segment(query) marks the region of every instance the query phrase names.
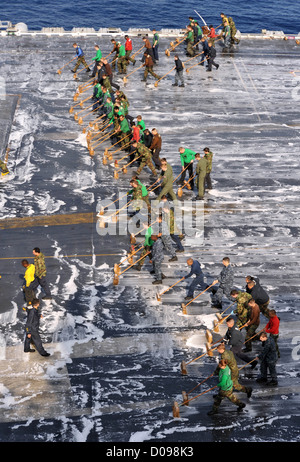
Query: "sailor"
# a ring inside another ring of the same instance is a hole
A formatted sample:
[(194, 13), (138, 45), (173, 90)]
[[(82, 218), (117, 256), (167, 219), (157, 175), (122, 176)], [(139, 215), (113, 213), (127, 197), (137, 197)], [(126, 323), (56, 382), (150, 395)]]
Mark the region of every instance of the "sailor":
[(240, 40), (236, 38), (237, 29), (236, 28), (235, 23), (232, 17), (228, 17), (228, 22), (230, 27), (231, 43), (232, 44), (239, 44), (240, 42)]
[[(239, 371), (235, 357), (232, 351), (225, 348), (225, 343), (221, 343), (217, 346), (217, 350), (220, 355), (221, 355), (221, 359), (222, 359), (226, 360), (229, 367), (231, 371), (231, 377), (233, 384), (233, 388), (237, 391), (241, 392), (246, 393), (248, 398), (250, 398), (252, 393), (252, 387), (248, 387), (244, 386), (239, 383)], [(219, 370), (218, 366), (213, 374), (218, 374)]]
[(153, 31), (153, 41), (152, 46), (154, 58), (155, 61), (159, 61), (158, 51), (159, 45), (159, 36), (156, 30), (154, 28)]
[[(190, 179), (193, 175), (193, 162), (195, 158), (196, 152), (186, 148), (180, 146), (179, 150), (181, 163), (182, 173), (180, 178), (177, 184), (179, 184), (183, 185), (185, 180), (186, 172), (187, 170), (189, 173), (189, 177)], [(191, 189), (195, 188), (194, 187), (194, 179), (192, 179), (190, 183)]]
[(200, 285), (200, 291), (204, 290), (207, 286), (204, 282), (204, 278), (200, 263), (196, 260), (190, 258), (187, 260), (187, 264), (190, 268), (190, 272), (185, 276), (184, 275), (184, 279), (187, 279), (194, 275), (195, 275), (195, 277), (190, 285), (189, 284), (187, 295), (184, 300), (192, 300), (194, 297), (194, 291), (198, 285), (199, 287)]
[(154, 235), (154, 233), (151, 237), (154, 242), (152, 248), (152, 253), (151, 251), (152, 256), (151, 258), (153, 266), (153, 269), (151, 273), (155, 275), (155, 280), (151, 283), (154, 284), (162, 284), (162, 279), (166, 278), (165, 277), (162, 273), (161, 266), (163, 262), (164, 258), (164, 245), (162, 241), (162, 238), (158, 235)]
[(96, 53), (95, 57), (92, 58), (92, 61), (96, 61), (95, 62), (93, 70), (91, 77), (95, 77), (97, 70), (97, 65), (101, 62), (102, 54), (102, 53), (98, 45), (96, 45), (94, 46)]
[(34, 261), (35, 271), (35, 275), (37, 279), (39, 284), (45, 292), (45, 297), (44, 295), (43, 299), (50, 300), (52, 299), (51, 293), (46, 277), (47, 272), (45, 262), (45, 257), (44, 255), (38, 247), (33, 248)]
[[(177, 86), (184, 87), (184, 75), (183, 77), (184, 63), (179, 59), (178, 55), (176, 55), (174, 56), (175, 66), (175, 80), (174, 84), (171, 85), (173, 86)], [(180, 85), (178, 85), (179, 81), (181, 82)]]
[(33, 352), (36, 350), (31, 348), (30, 344), (33, 343), (36, 349), (40, 355), (46, 357), (51, 356), (43, 347), (41, 338), (39, 332), (39, 324), (41, 316), (39, 312), (39, 305), (40, 303), (38, 299), (32, 299), (32, 305), (26, 308), (27, 316), (25, 327), (25, 332), (24, 351), (25, 353), (29, 352)]
[(230, 300), (230, 294), (232, 289), (234, 277), (234, 272), (230, 262), (230, 257), (224, 257), (222, 261), (223, 265), (223, 268), (219, 275), (218, 279), (214, 280), (212, 284), (220, 284), (217, 290), (213, 296), (213, 307), (221, 309), (222, 307), (222, 298), (224, 294)]
[(8, 174), (9, 172), (9, 171), (5, 163), (5, 161), (4, 163), (1, 159), (0, 161), (0, 165), (1, 175), (3, 176)]
[(278, 347), (279, 327), (280, 323), (280, 319), (277, 315), (275, 310), (271, 309), (270, 311), (269, 309), (269, 321), (263, 330), (267, 333), (274, 339), (276, 347), (278, 358), (280, 357), (280, 352)]
[(150, 144), (150, 149), (152, 153), (152, 158), (154, 163), (157, 168), (161, 168), (161, 161), (159, 157), (162, 145), (162, 141), (161, 136), (158, 132), (156, 128), (151, 129), (152, 138), (151, 145)]
[[(264, 383), (270, 386), (277, 386), (278, 382), (277, 380), (276, 363), (278, 359), (275, 342), (271, 336), (268, 337), (267, 332), (262, 332), (259, 337), (259, 339), (262, 343), (263, 348), (261, 352), (256, 359), (260, 361), (260, 371), (261, 375), (256, 381), (259, 383)], [(267, 382), (268, 370), (271, 376), (271, 381)]]
[(166, 222), (163, 218), (163, 214), (160, 214), (157, 219), (156, 222), (156, 228), (158, 231), (156, 234), (160, 237), (164, 246), (164, 247), (169, 254), (171, 254), (171, 258), (167, 261), (172, 262), (173, 262), (178, 260), (174, 246), (172, 240), (170, 236), (170, 230)]
[(195, 158), (195, 160), (197, 160), (196, 170), (198, 195), (196, 196), (196, 200), (203, 200), (205, 191), (204, 184), (206, 175), (207, 167), (207, 161), (204, 154), (202, 158), (201, 158), (199, 153), (196, 153)]
[(210, 25), (209, 28), (209, 32), (208, 36), (207, 36), (210, 41), (211, 41), (214, 47), (215, 44), (215, 38), (219, 37), (218, 36), (215, 31), (215, 27), (214, 29), (213, 25)]
[(132, 194), (132, 200), (137, 202), (136, 207), (138, 212), (142, 207), (142, 205), (141, 201), (144, 201), (147, 207), (149, 214), (151, 211), (151, 207), (148, 194), (147, 188), (141, 183), (139, 179), (135, 176), (130, 182), (130, 184), (132, 188), (129, 192), (128, 194)]
[(193, 29), (191, 25), (188, 25), (187, 28), (187, 35), (186, 44), (187, 42), (186, 54), (191, 57), (195, 56), (195, 52), (193, 47), (194, 43), (194, 33)]
[(141, 157), (140, 165), (139, 166), (136, 172), (138, 176), (146, 165), (147, 165), (151, 171), (154, 176), (157, 176), (157, 172), (152, 162), (152, 154), (150, 150), (140, 142), (133, 141), (132, 145), (136, 151), (135, 158)]
[(163, 218), (164, 220), (167, 224), (171, 238), (176, 245), (176, 254), (177, 252), (181, 253), (184, 252), (184, 248), (180, 240), (184, 237), (183, 236), (179, 231), (176, 222), (175, 217), (174, 208), (170, 206), (166, 196), (164, 195), (161, 200), (163, 208)]
[(125, 35), (125, 52), (126, 52), (125, 56), (127, 63), (128, 66), (129, 62), (132, 62), (133, 66), (135, 65), (136, 61), (135, 59), (130, 56), (132, 52), (133, 47), (132, 46), (132, 42), (131, 38), (127, 35)]
[(144, 63), (147, 55), (151, 55), (150, 56), (152, 60), (153, 64), (153, 66), (156, 62), (154, 55), (154, 52), (151, 44), (149, 40), (145, 35), (142, 39), (144, 43), (144, 48), (146, 48), (145, 53), (144, 53), (141, 61)]
[(168, 194), (173, 201), (177, 203), (177, 199), (176, 195), (173, 190), (173, 171), (172, 166), (165, 160), (167, 159), (162, 159), (161, 164), (161, 177), (160, 177), (162, 181), (161, 186), (161, 191), (158, 196), (157, 199), (159, 201), (161, 200), (163, 196)]
[(223, 34), (224, 40), (224, 48), (226, 49), (230, 47), (231, 43), (231, 34), (230, 27), (227, 19), (226, 21), (225, 19), (224, 24), (224, 30)]
[(206, 158), (207, 162), (207, 169), (205, 179), (205, 185), (206, 189), (212, 189), (212, 184), (210, 175), (211, 173), (212, 168), (212, 164), (213, 154), (208, 147), (206, 147), (203, 149), (204, 153), (204, 157)]
[(35, 267), (33, 264), (29, 264), (28, 260), (24, 259), (21, 261), (22, 265), (25, 269), (24, 279), (24, 283), (23, 288), (25, 300), (27, 303), (27, 305), (31, 305), (33, 300), (35, 297), (35, 291), (39, 284), (37, 279), (35, 276)]
[(231, 298), (235, 299), (237, 303), (236, 309), (232, 311), (237, 317), (237, 327), (241, 327), (245, 325), (248, 321), (249, 317), (249, 312), (248, 303), (251, 298), (252, 300), (252, 296), (249, 293), (233, 289), (230, 293)]
[(251, 294), (252, 297), (258, 305), (262, 314), (266, 317), (269, 318), (269, 311), (268, 307), (270, 302), (269, 296), (265, 290), (262, 287), (259, 282), (259, 279), (255, 277), (247, 276), (246, 279), (247, 284), (246, 287), (246, 291)]
[(144, 76), (142, 80), (142, 81), (146, 82), (147, 80), (148, 73), (150, 73), (155, 79), (159, 80), (160, 78), (153, 70), (154, 61), (153, 60), (150, 54), (146, 51), (144, 54), (145, 60), (143, 66), (145, 66)]
[(141, 269), (147, 256), (148, 256), (150, 260), (152, 257), (151, 253), (152, 251), (152, 247), (154, 243), (154, 241), (152, 238), (153, 232), (153, 228), (146, 222), (142, 222), (142, 225), (145, 231), (145, 234), (144, 247), (140, 255), (139, 260), (136, 265), (133, 266), (133, 270), (134, 269), (138, 271), (141, 271)]
[(215, 63), (214, 60), (216, 56), (216, 51), (211, 41), (209, 41), (208, 44), (208, 55), (207, 53), (208, 59), (208, 66), (207, 71), (212, 71), (212, 66), (213, 66), (217, 69), (219, 68), (219, 64)]
[(77, 57), (77, 61), (75, 66), (73, 70), (71, 71), (74, 73), (76, 73), (77, 69), (79, 68), (80, 64), (83, 64), (86, 69), (86, 72), (90, 72), (91, 71), (87, 64), (85, 59), (84, 54), (80, 46), (76, 43), (74, 43), (73, 46), (75, 48)]
[(259, 307), (256, 303), (252, 297), (248, 302), (248, 305), (250, 309), (249, 314), (249, 319), (245, 325), (247, 333), (246, 336), (245, 341), (246, 347), (243, 352), (248, 352), (252, 351), (252, 342), (254, 339), (255, 333), (260, 323), (260, 311)]
[(121, 45), (121, 44), (118, 40), (118, 43), (115, 39), (111, 39), (111, 43), (113, 44), (113, 48), (111, 52), (111, 54), (115, 53), (114, 57), (110, 64), (113, 71), (115, 70), (116, 64), (118, 58), (119, 52), (119, 45)]
[(118, 56), (117, 61), (118, 73), (121, 74), (126, 74), (127, 70), (127, 60), (126, 55), (125, 46), (121, 44), (118, 44), (117, 49), (118, 47)]
[(251, 367), (252, 369), (257, 366), (257, 361), (250, 362), (255, 358), (250, 358), (246, 353), (242, 351), (242, 349), (244, 342), (244, 336), (242, 332), (238, 327), (235, 322), (234, 318), (230, 316), (226, 320), (227, 328), (228, 328), (223, 339), (224, 343), (230, 346), (231, 350), (236, 357), (247, 363), (247, 364), (251, 362)]
[(208, 56), (209, 52), (208, 41), (207, 42), (206, 37), (203, 36), (201, 40), (202, 49), (203, 57), (201, 57), (201, 62), (198, 64), (202, 64), (200, 65), (204, 66), (204, 63)]
[(233, 382), (231, 376), (231, 371), (226, 360), (225, 359), (221, 359), (218, 365), (218, 372), (219, 382), (218, 384), (219, 390), (218, 394), (214, 396), (214, 403), (212, 409), (208, 413), (208, 415), (213, 415), (217, 413), (220, 405), (223, 399), (226, 398), (230, 400), (234, 404), (239, 407), (236, 410), (241, 411), (246, 405), (242, 402), (233, 394)]

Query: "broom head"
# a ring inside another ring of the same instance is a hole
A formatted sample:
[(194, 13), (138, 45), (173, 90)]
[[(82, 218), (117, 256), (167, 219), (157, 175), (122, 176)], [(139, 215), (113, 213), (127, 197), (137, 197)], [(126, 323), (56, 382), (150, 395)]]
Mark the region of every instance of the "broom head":
[(114, 271), (115, 275), (118, 275), (119, 277), (121, 270), (120, 272), (120, 268), (118, 264), (115, 264), (114, 267)]
[(210, 330), (207, 329), (206, 332), (206, 338), (208, 343), (211, 344), (213, 341), (213, 337), (210, 331)]
[(136, 242), (136, 239), (134, 234), (131, 234), (130, 237), (130, 242), (133, 246)]
[(119, 178), (119, 175), (117, 171), (115, 169), (114, 174), (114, 178), (117, 179)]
[(172, 407), (173, 413), (173, 417), (176, 418), (180, 418), (180, 414), (179, 407), (178, 403), (175, 401), (173, 405), (173, 409)]
[(103, 165), (106, 165), (107, 164), (107, 160), (106, 156), (103, 156), (103, 160), (102, 161)]
[(183, 361), (181, 363), (181, 371), (182, 375), (187, 375), (187, 372), (186, 363), (187, 362)]
[(119, 279), (116, 275), (113, 280), (113, 285), (116, 285), (114, 286), (118, 285), (119, 281)]
[(182, 188), (179, 188), (177, 194), (179, 198), (182, 197), (183, 193), (183, 192)]
[(126, 166), (123, 166), (122, 169), (122, 173), (125, 174), (127, 173), (127, 169)]
[(188, 398), (188, 394), (184, 391), (182, 391), (183, 402), (182, 404), (186, 406), (190, 405), (189, 404)]
[(161, 300), (161, 296), (160, 295), (156, 293), (156, 298), (159, 303)]
[(211, 350), (211, 345), (210, 343), (206, 343), (206, 348), (208, 356), (212, 357), (213, 356), (213, 352)]

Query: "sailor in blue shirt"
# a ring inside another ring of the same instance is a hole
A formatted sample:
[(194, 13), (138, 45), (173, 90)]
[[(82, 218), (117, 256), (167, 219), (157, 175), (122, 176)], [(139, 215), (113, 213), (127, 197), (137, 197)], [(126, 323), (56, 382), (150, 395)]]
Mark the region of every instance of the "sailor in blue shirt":
[(84, 54), (80, 46), (76, 43), (74, 43), (73, 46), (75, 49), (77, 57), (77, 61), (73, 71), (72, 69), (73, 74), (74, 72), (75, 74), (77, 70), (81, 63), (85, 67), (87, 72), (90, 72), (90, 69), (88, 65), (85, 60)]
[(185, 280), (186, 279), (190, 278), (193, 274), (195, 277), (190, 285), (189, 284), (187, 296), (186, 295), (185, 300), (192, 300), (194, 297), (194, 291), (199, 284), (201, 290), (203, 290), (206, 288), (206, 284), (204, 282), (204, 278), (200, 263), (198, 261), (194, 260), (190, 257), (187, 261), (188, 266), (190, 266), (190, 272), (185, 276)]

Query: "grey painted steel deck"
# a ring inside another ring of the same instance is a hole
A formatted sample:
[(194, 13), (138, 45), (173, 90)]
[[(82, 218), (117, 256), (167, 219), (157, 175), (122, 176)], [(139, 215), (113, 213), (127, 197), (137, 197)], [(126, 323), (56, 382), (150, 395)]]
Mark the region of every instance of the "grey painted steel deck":
[[(172, 419), (173, 400), (181, 401), (181, 390), (189, 391), (212, 372), (216, 364), (216, 357), (194, 362), (188, 367), (189, 376), (180, 375), (180, 362), (193, 359), (203, 352), (206, 328), (212, 328), (214, 314), (207, 296), (207, 304), (193, 304), (187, 316), (182, 316), (180, 304), (185, 294), (185, 285), (178, 286), (164, 296), (161, 305), (157, 302), (148, 263), (141, 273), (126, 272), (117, 287), (112, 285), (113, 266), (121, 260), (129, 246), (127, 236), (98, 237), (94, 220), (76, 223), (76, 214), (96, 213), (97, 203), (106, 198), (113, 200), (117, 191), (126, 192), (132, 170), (118, 180), (113, 180), (113, 168), (102, 164), (103, 147), (99, 148), (93, 158), (78, 140), (82, 129), (69, 112), (78, 83), (88, 80), (83, 71), (76, 82), (68, 68), (59, 76), (56, 72), (72, 55), (73, 36), (37, 36), (1, 37), (1, 76), (5, 78), (8, 97), (0, 102), (1, 120), (11, 120), (17, 95), (21, 96), (10, 135), (8, 163), (12, 176), (0, 184), (0, 212), (2, 221), (11, 218), (20, 219), (18, 227), (1, 229), (0, 282), (1, 298), (0, 441), (147, 441), (154, 442), (233, 441), (299, 441), (299, 181), (299, 118), (298, 74), (300, 49), (294, 40), (270, 40), (244, 39), (234, 51), (225, 54), (217, 44), (219, 70), (209, 74), (200, 66), (185, 74), (185, 89), (171, 87), (173, 72), (155, 88), (152, 81), (145, 87), (138, 70), (124, 87), (120, 78), (115, 77), (129, 98), (131, 116), (142, 114), (148, 128), (156, 127), (163, 138), (163, 154), (173, 166), (175, 174), (179, 175), (178, 147), (182, 145), (200, 151), (207, 145), (214, 151), (213, 190), (206, 195), (204, 215), (204, 243), (190, 239), (177, 263), (164, 263), (168, 286), (186, 271), (185, 261), (188, 254), (200, 259), (208, 282), (220, 273), (222, 256), (229, 255), (235, 267), (237, 287), (244, 288), (246, 274), (258, 275), (281, 319), (280, 358), (278, 365), (279, 387), (269, 390), (256, 385), (257, 370), (241, 372), (241, 382), (253, 386), (253, 397), (247, 401), (246, 410), (239, 416), (230, 403), (224, 403), (219, 415), (213, 419), (206, 416), (213, 398), (209, 393), (181, 409), (181, 419)], [(21, 258), (30, 257), (34, 246), (39, 246), (47, 257), (48, 277), (53, 294), (53, 303), (43, 302), (42, 336), (51, 357), (43, 360), (37, 353), (27, 356), (22, 352), (24, 323)], [(162, 37), (157, 71), (161, 76), (173, 67), (173, 59), (164, 54), (170, 40)], [(81, 37), (80, 42), (90, 59), (93, 55), (94, 37)], [(55, 216), (74, 214), (74, 224), (54, 224)], [(105, 55), (110, 52), (110, 36), (96, 38)], [(38, 216), (50, 217), (49, 224), (36, 226)], [(202, 392), (217, 382), (213, 380), (200, 388)], [(22, 221), (23, 217), (32, 218), (31, 226)], [(149, 175), (145, 170), (140, 177), (147, 182)], [(141, 46), (140, 39), (135, 39), (135, 50)], [(255, 342), (253, 355), (260, 350)], [(184, 199), (192, 197), (192, 193), (185, 193)], [(178, 53), (185, 59), (182, 47)]]

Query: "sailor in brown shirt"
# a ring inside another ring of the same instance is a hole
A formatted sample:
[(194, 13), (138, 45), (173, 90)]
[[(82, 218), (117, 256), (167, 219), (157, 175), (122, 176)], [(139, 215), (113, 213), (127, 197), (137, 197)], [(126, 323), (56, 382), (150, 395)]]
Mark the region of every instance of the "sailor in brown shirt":
[(245, 326), (246, 328), (247, 333), (245, 339), (246, 348), (242, 351), (247, 352), (252, 351), (252, 342), (254, 339), (255, 333), (260, 323), (260, 309), (257, 303), (256, 303), (254, 299), (250, 299), (248, 302), (249, 310), (250, 308), (249, 314), (249, 318)]
[(161, 150), (162, 142), (160, 134), (157, 132), (156, 128), (152, 128), (151, 132), (153, 136), (152, 141), (150, 148), (150, 149), (152, 152), (152, 157), (153, 161), (158, 168), (162, 167), (161, 166), (161, 159), (160, 161), (159, 155)]
[(144, 53), (145, 61), (143, 65), (144, 67), (145, 65), (144, 77), (142, 81), (146, 82), (148, 74), (149, 72), (156, 80), (160, 79), (160, 77), (156, 74), (154, 73), (153, 68), (154, 63), (152, 58), (148, 52), (146, 52)]

